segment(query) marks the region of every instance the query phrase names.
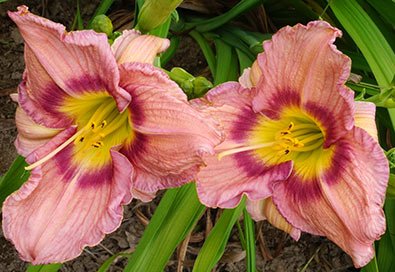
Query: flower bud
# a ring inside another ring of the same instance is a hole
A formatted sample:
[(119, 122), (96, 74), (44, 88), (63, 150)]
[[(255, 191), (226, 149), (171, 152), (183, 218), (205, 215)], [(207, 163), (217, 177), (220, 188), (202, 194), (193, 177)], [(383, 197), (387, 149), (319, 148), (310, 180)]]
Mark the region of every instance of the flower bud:
[(92, 29), (100, 33), (104, 33), (108, 36), (112, 35), (113, 30), (113, 26), (111, 21), (106, 15), (102, 14), (95, 17), (92, 22)]

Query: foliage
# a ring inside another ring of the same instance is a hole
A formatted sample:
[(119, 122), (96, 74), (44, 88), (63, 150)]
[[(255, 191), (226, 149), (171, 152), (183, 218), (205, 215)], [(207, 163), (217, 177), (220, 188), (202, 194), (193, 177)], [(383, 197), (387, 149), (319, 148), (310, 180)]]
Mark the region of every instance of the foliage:
[[(136, 1), (138, 14), (135, 24), (142, 31), (162, 37), (168, 37), (171, 42), (170, 49), (162, 55), (157, 65), (166, 63), (178, 49), (179, 41), (187, 35), (191, 36), (200, 47), (206, 60), (215, 86), (223, 82), (237, 79), (246, 67), (250, 67), (257, 55), (262, 49), (262, 42), (270, 38), (275, 30), (285, 25), (322, 18), (344, 31), (344, 37), (338, 44), (338, 48), (350, 56), (353, 61), (352, 72), (363, 76), (361, 82), (349, 82), (348, 86), (358, 94), (356, 99), (373, 102), (380, 107), (390, 108), (395, 107), (394, 96), (394, 87), (395, 56), (394, 51), (395, 3), (390, 0), (379, 1), (369, 0), (333, 0), (328, 3), (322, 0), (308, 1), (242, 0), (227, 11), (215, 17), (209, 17), (199, 14), (192, 15), (179, 9), (174, 11), (181, 1), (174, 1), (165, 8), (154, 5), (148, 1)], [(120, 253), (109, 258), (98, 271), (106, 271), (114, 260), (119, 256), (128, 257), (128, 264), (124, 271), (162, 271), (178, 245), (194, 228), (206, 208), (198, 201), (193, 182), (181, 188), (167, 190), (134, 253)], [(224, 211), (204, 243), (195, 263), (193, 271), (208, 271), (214, 267), (223, 254), (230, 232), (244, 210), (244, 232), (246, 243), (248, 271), (255, 271), (255, 248), (254, 223), (245, 211), (245, 204), (243, 201), (237, 208)], [(395, 271), (395, 192), (394, 177), (392, 173), (385, 206), (387, 222), (387, 232), (376, 244), (376, 256), (362, 271)], [(9, 170), (0, 180), (0, 204), (10, 194), (19, 188), (30, 174), (24, 170), (25, 163), (23, 157), (18, 157)], [(201, 96), (211, 87), (211, 83), (204, 78), (194, 77), (184, 70), (172, 70), (169, 74), (191, 98)], [(395, 109), (382, 109), (378, 111), (377, 123), (381, 144), (386, 150), (394, 146)], [(266, 8), (266, 17), (260, 18), (266, 23), (266, 33), (248, 23), (246, 12), (259, 8)], [(94, 29), (98, 27), (96, 16), (106, 14), (114, 1), (102, 0), (87, 26)], [(57, 271), (61, 265), (29, 266), (28, 271)], [(83, 25), (78, 3), (73, 29), (82, 29)], [(110, 37), (113, 31), (112, 26), (104, 31)], [(267, 25), (269, 21), (275, 25), (271, 28)]]

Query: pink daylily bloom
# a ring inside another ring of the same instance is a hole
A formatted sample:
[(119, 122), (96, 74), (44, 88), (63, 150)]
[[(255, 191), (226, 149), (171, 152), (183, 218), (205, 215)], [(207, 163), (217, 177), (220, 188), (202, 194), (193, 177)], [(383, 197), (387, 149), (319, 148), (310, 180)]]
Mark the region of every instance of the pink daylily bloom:
[(245, 194), (250, 201), (247, 206), (254, 219), (259, 220), (265, 219), (298, 239), (301, 231), (326, 236), (333, 241), (352, 257), (355, 266), (360, 267), (366, 265), (374, 255), (373, 242), (385, 232), (385, 220), (382, 208), (389, 174), (388, 162), (377, 141), (377, 133), (374, 120), (375, 107), (372, 103), (354, 102), (353, 97), (354, 93), (344, 85), (350, 73), (350, 60), (333, 46), (334, 39), (342, 34), (339, 30), (322, 21), (314, 21), (305, 26), (298, 25), (281, 29), (270, 41), (264, 43), (264, 53), (259, 54), (256, 62), (240, 79), (240, 83), (226, 83), (213, 89), (202, 99), (194, 101), (197, 106), (217, 117), (225, 128), (226, 140), (216, 147), (217, 156), (208, 156), (206, 160), (207, 166), (197, 174), (197, 189), (201, 201), (210, 207), (234, 208)]
[(90, 30), (71, 32), (66, 32), (64, 26), (32, 14), (22, 5), (17, 12), (9, 12), (9, 16), (17, 25), (25, 41), (25, 56), (26, 68), (18, 97), (19, 107), (16, 116), (18, 132), (16, 147), (30, 165), (27, 169), (32, 170), (28, 181), (16, 192), (7, 198), (3, 206), (3, 228), (5, 237), (12, 241), (23, 259), (34, 264), (63, 262), (79, 255), (84, 247), (98, 244), (106, 234), (112, 232), (122, 223), (122, 205), (128, 204), (134, 197), (147, 201), (153, 198), (157, 190), (181, 185), (191, 180), (203, 164), (202, 155), (214, 153), (214, 146), (220, 143), (222, 136), (217, 123), (189, 105), (183, 91), (163, 73), (152, 65), (154, 57), (168, 46), (168, 41), (157, 37), (142, 35), (135, 31), (127, 31), (110, 46), (105, 35)]

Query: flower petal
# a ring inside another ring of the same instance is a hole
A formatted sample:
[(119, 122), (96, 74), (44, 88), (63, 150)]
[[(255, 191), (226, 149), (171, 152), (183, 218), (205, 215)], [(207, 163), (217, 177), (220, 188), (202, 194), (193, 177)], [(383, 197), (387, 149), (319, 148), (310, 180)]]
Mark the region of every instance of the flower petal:
[(170, 43), (168, 39), (161, 38), (151, 35), (141, 35), (138, 31), (132, 30), (125, 30), (120, 37), (115, 40), (112, 46), (113, 51), (118, 64), (122, 64), (128, 62), (136, 62), (153, 64), (155, 57), (160, 53), (164, 51), (169, 47)]
[(382, 208), (384, 201), (389, 172), (387, 159), (377, 142), (363, 130), (355, 127), (345, 138), (340, 140), (335, 146), (330, 168), (319, 176), (309, 180), (304, 180), (294, 172), (287, 181), (275, 183), (273, 187), (273, 201), (282, 215), (294, 226), (303, 231), (326, 236), (338, 245), (351, 256), (356, 267), (365, 266), (373, 256), (374, 252), (372, 245), (385, 231), (385, 220)]
[(297, 241), (300, 237), (301, 231), (294, 227), (280, 214), (278, 210), (273, 203), (272, 198), (271, 197), (257, 201), (247, 201), (247, 209), (251, 216), (255, 221), (268, 220), (268, 222), (277, 228), (282, 230), (288, 233), (291, 237)]
[(25, 157), (31, 153), (35, 149), (43, 145), (52, 139), (56, 135), (61, 131), (58, 129), (53, 129), (49, 128), (39, 125), (32, 121), (26, 113), (19, 106), (16, 111), (16, 124), (18, 131), (18, 135), (15, 143), (18, 153)]
[(19, 6), (17, 12), (8, 12), (8, 14), (17, 25), (25, 42), (27, 50), (25, 52), (27, 86), (32, 96), (42, 105), (50, 101), (56, 104), (57, 100), (53, 101), (49, 98), (59, 98), (60, 93), (64, 92), (68, 95), (74, 96), (84, 92), (107, 91), (114, 97), (121, 111), (126, 107), (130, 99), (130, 95), (118, 87), (119, 75), (117, 64), (107, 40), (106, 35), (97, 33), (92, 30), (66, 32), (64, 26), (41, 17), (31, 14), (26, 6)]
[(286, 179), (292, 168), (292, 163), (291, 161), (272, 167), (267, 167), (257, 160), (250, 154), (246, 152), (225, 157), (220, 160), (215, 156), (209, 156), (205, 157), (206, 167), (202, 168), (197, 175), (196, 179), (198, 196), (201, 202), (208, 207), (233, 208), (237, 206), (245, 194), (251, 200), (258, 200), (270, 196), (272, 192), (270, 186), (270, 182)]
[(262, 74), (261, 68), (260, 70), (257, 59), (252, 65), (251, 68), (248, 68), (244, 69), (243, 73), (240, 77), (239, 79), (239, 83), (245, 88), (251, 88), (256, 86)]
[(241, 76), (240, 76), (238, 80), (241, 86), (245, 88), (252, 88), (253, 86), (253, 84), (250, 77), (251, 73), (251, 68), (245, 68), (243, 72)]
[[(27, 84), (26, 80), (23, 80), (18, 87), (18, 102), (20, 106), (27, 115), (36, 123), (43, 126), (50, 128), (58, 128), (58, 129), (67, 127), (72, 124), (72, 120), (68, 116), (61, 114), (56, 113), (52, 110), (54, 105), (56, 105), (56, 101), (52, 104), (47, 101), (43, 104), (44, 101), (37, 101), (34, 96), (28, 94), (32, 92), (27, 89), (26, 83)], [(62, 93), (62, 95), (58, 97), (66, 97)], [(49, 94), (54, 92), (48, 92)]]
[(363, 129), (372, 137), (377, 141), (378, 141), (377, 129), (375, 120), (375, 116), (376, 108), (375, 104), (370, 102), (366, 102), (356, 101), (355, 104), (355, 114), (354, 116), (355, 126)]
[[(97, 183), (97, 177), (92, 173), (84, 172), (84, 169), (79, 169), (71, 176), (62, 171), (56, 159), (49, 161), (33, 170), (29, 179), (19, 190), (6, 199), (3, 208), (3, 228), (5, 237), (13, 242), (23, 260), (37, 264), (63, 262), (77, 257), (85, 246), (92, 246), (98, 244), (103, 238), (105, 234), (113, 231), (120, 225), (122, 218), (122, 206), (131, 201), (131, 183), (132, 167), (126, 158), (118, 152), (112, 151), (113, 166), (100, 170), (101, 181)], [(83, 186), (79, 179), (92, 179), (88, 186)]]
[[(200, 170), (197, 176), (197, 190), (201, 202), (210, 207), (233, 208), (238, 204), (244, 194), (250, 199), (256, 200), (264, 198), (271, 194), (270, 181), (275, 180), (282, 180), (288, 177), (292, 167), (292, 162), (283, 163), (272, 167), (266, 166), (250, 152), (244, 152), (226, 156), (220, 160), (214, 155), (205, 157), (206, 167)], [(229, 82), (218, 86), (210, 91), (204, 98), (191, 101), (203, 111), (210, 113), (212, 117), (217, 119), (223, 126), (226, 137), (225, 141), (216, 148), (217, 153), (226, 150), (230, 149), (234, 146), (242, 145), (246, 143), (249, 134), (257, 123), (258, 114), (254, 113), (251, 107), (251, 94), (249, 89), (244, 89), (240, 84), (233, 82)]]
[(120, 67), (121, 75), (121, 86), (131, 94), (133, 98), (129, 108), (136, 136), (130, 145), (126, 146), (122, 151), (132, 162), (136, 172), (134, 185), (137, 190), (153, 193), (160, 189), (178, 186), (191, 180), (203, 163), (202, 156), (207, 153), (214, 153), (213, 147), (220, 143), (222, 135), (217, 128), (218, 124), (189, 105), (185, 96), (176, 84), (169, 79), (164, 73), (148, 64), (136, 63), (126, 63)]
[(343, 86), (350, 72), (350, 59), (339, 51), (333, 44), (335, 38), (341, 36), (340, 30), (332, 27), (327, 23), (322, 21), (314, 21), (305, 26), (299, 24), (293, 27), (284, 27), (273, 36), (272, 41), (264, 42), (264, 53), (258, 54), (258, 63), (262, 71), (262, 75), (256, 87), (256, 96), (253, 102), (254, 110), (263, 113), (273, 119), (279, 118), (283, 109), (290, 106), (301, 107), (316, 118), (322, 124), (326, 139), (325, 146), (328, 147), (353, 127), (353, 115), (354, 109), (353, 92)]

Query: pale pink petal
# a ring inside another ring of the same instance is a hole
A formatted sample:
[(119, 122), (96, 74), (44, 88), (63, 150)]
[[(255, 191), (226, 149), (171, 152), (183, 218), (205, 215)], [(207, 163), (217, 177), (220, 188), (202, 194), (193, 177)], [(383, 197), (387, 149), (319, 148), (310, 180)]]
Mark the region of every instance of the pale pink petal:
[(136, 62), (153, 64), (155, 57), (160, 53), (164, 51), (168, 48), (170, 44), (169, 40), (150, 35), (141, 35), (138, 31), (132, 30), (125, 30), (120, 37), (115, 40), (112, 46), (113, 51), (118, 64), (122, 64), (128, 62)]
[(363, 129), (372, 137), (377, 141), (378, 141), (377, 129), (375, 119), (376, 106), (372, 103), (368, 102), (355, 101), (355, 113), (354, 118), (355, 126)]
[(251, 67), (252, 68), (248, 68), (244, 69), (243, 73), (240, 77), (239, 79), (239, 83), (245, 88), (251, 88), (256, 86), (262, 74), (262, 72), (258, 64), (258, 62), (259, 61), (255, 60)]
[(273, 119), (279, 118), (283, 109), (294, 106), (300, 107), (315, 118), (322, 126), (325, 137), (325, 148), (333, 143), (353, 127), (353, 115), (354, 111), (353, 92), (344, 86), (350, 72), (350, 59), (339, 51), (333, 44), (334, 40), (341, 35), (340, 30), (332, 27), (324, 21), (314, 21), (305, 26), (299, 24), (293, 27), (284, 27), (273, 36), (272, 41), (264, 42), (264, 52), (258, 55), (258, 63), (262, 73), (256, 87), (256, 96), (253, 102), (254, 110), (263, 113)]
[(254, 113), (251, 107), (252, 102), (252, 97), (250, 89), (243, 88), (238, 82), (227, 82), (216, 87), (211, 90), (202, 98), (191, 100), (192, 105), (202, 111), (210, 115), (214, 118), (219, 121), (225, 133), (225, 141), (215, 149), (219, 150), (226, 149), (226, 147), (243, 143), (247, 140), (247, 136), (249, 132), (257, 123), (258, 115)]
[(218, 145), (222, 139), (217, 123), (189, 105), (186, 97), (175, 83), (170, 80), (166, 75), (151, 65), (140, 63), (126, 63), (120, 66), (121, 76), (120, 86), (129, 91), (133, 98), (129, 106), (135, 137), (130, 145), (126, 146), (122, 151), (131, 161), (135, 169), (135, 181), (134, 185), (137, 190), (153, 193), (157, 190), (165, 188), (178, 186), (191, 180), (196, 173), (203, 164), (202, 155), (214, 152), (214, 146)]
[(76, 133), (77, 129), (75, 126), (72, 126), (67, 129), (63, 130), (57, 134), (55, 136), (45, 143), (43, 145), (39, 146), (26, 156), (26, 162), (30, 164), (34, 163), (52, 152), (70, 138)]
[(259, 60), (255, 60), (251, 67), (250, 78), (252, 85), (252, 86), (256, 86), (258, 83), (262, 74), (262, 71), (259, 66), (258, 61)]
[(382, 150), (376, 141), (363, 130), (359, 128), (355, 128), (336, 143), (333, 158), (329, 169), (313, 179), (309, 180), (304, 180), (294, 172), (287, 181), (275, 183), (273, 187), (273, 201), (282, 215), (294, 226), (303, 231), (326, 236), (351, 256), (356, 267), (362, 267), (370, 261), (374, 253), (373, 244), (385, 231), (386, 225), (383, 210), (383, 206), (389, 173), (387, 160)]
[(50, 140), (62, 130), (48, 128), (37, 124), (31, 120), (29, 116), (19, 107), (18, 107), (16, 111), (16, 116), (15, 118), (16, 122), (16, 126), (18, 130), (18, 135), (15, 143), (18, 153), (25, 157), (33, 151), (33, 150), (46, 143)]
[[(113, 165), (100, 170), (99, 176), (88, 172), (84, 169), (75, 169), (71, 176), (68, 168), (63, 165), (68, 162), (56, 161), (60, 158), (49, 161), (33, 170), (29, 179), (18, 191), (7, 198), (3, 206), (3, 229), (5, 237), (13, 242), (22, 259), (35, 264), (63, 262), (77, 257), (85, 246), (92, 246), (97, 244), (103, 239), (104, 235), (113, 231), (121, 224), (123, 210), (121, 206), (131, 202), (131, 183), (132, 167), (126, 158), (118, 152), (112, 151), (112, 157)], [(63, 163), (62, 167), (58, 163)]]
[(197, 190), (200, 201), (206, 206), (216, 208), (233, 208), (237, 206), (245, 194), (249, 200), (258, 200), (270, 196), (272, 192), (270, 185), (272, 181), (283, 180), (287, 178), (292, 169), (292, 161), (269, 167), (264, 165), (262, 162), (255, 158), (249, 153), (245, 152), (238, 154), (227, 156), (219, 160), (214, 156), (209, 156), (205, 157), (206, 167), (202, 168), (196, 176)]
[[(121, 111), (126, 107), (130, 99), (130, 95), (118, 87), (119, 75), (117, 64), (107, 40), (107, 35), (90, 30), (67, 32), (64, 26), (33, 14), (29, 12), (27, 6), (19, 6), (17, 12), (8, 12), (8, 14), (17, 25), (26, 45), (25, 55), (27, 87), (31, 96), (42, 105), (50, 101), (57, 106), (60, 93), (64, 92), (68, 95), (74, 96), (86, 92), (107, 91), (114, 97)], [(51, 98), (55, 98), (54, 102)]]
[[(196, 178), (198, 195), (202, 203), (211, 207), (231, 208), (236, 206), (240, 201), (243, 195), (247, 195), (251, 199), (257, 200), (267, 197), (271, 192), (269, 185), (271, 180), (282, 180), (288, 177), (292, 167), (292, 161), (272, 167), (267, 166), (250, 152), (237, 153), (239, 154), (230, 155), (218, 160), (217, 155), (207, 156), (205, 160), (207, 167), (201, 169)], [(217, 119), (223, 127), (226, 136), (225, 141), (215, 148), (217, 153), (241, 144), (245, 144), (248, 139), (248, 135), (254, 128), (257, 123), (259, 115), (253, 112), (251, 105), (251, 94), (249, 89), (244, 89), (240, 84), (233, 82), (222, 84), (210, 91), (204, 98), (193, 100), (192, 103), (202, 111), (209, 113), (212, 117)]]
[(152, 192), (142, 191), (135, 188), (132, 189), (132, 194), (133, 198), (141, 200), (143, 202), (148, 202), (152, 201), (155, 197), (156, 195), (156, 191)]
[(247, 209), (251, 216), (255, 221), (267, 220), (271, 224), (277, 228), (282, 230), (290, 235), (294, 240), (299, 240), (301, 233), (301, 231), (295, 228), (279, 213), (277, 209), (273, 203), (272, 199), (270, 197), (268, 198), (257, 201), (250, 201), (252, 200), (247, 201)]
[(238, 80), (240, 84), (243, 88), (252, 88), (253, 86), (253, 84), (250, 77), (251, 72), (251, 68), (245, 68), (243, 72), (241, 76), (240, 76)]

